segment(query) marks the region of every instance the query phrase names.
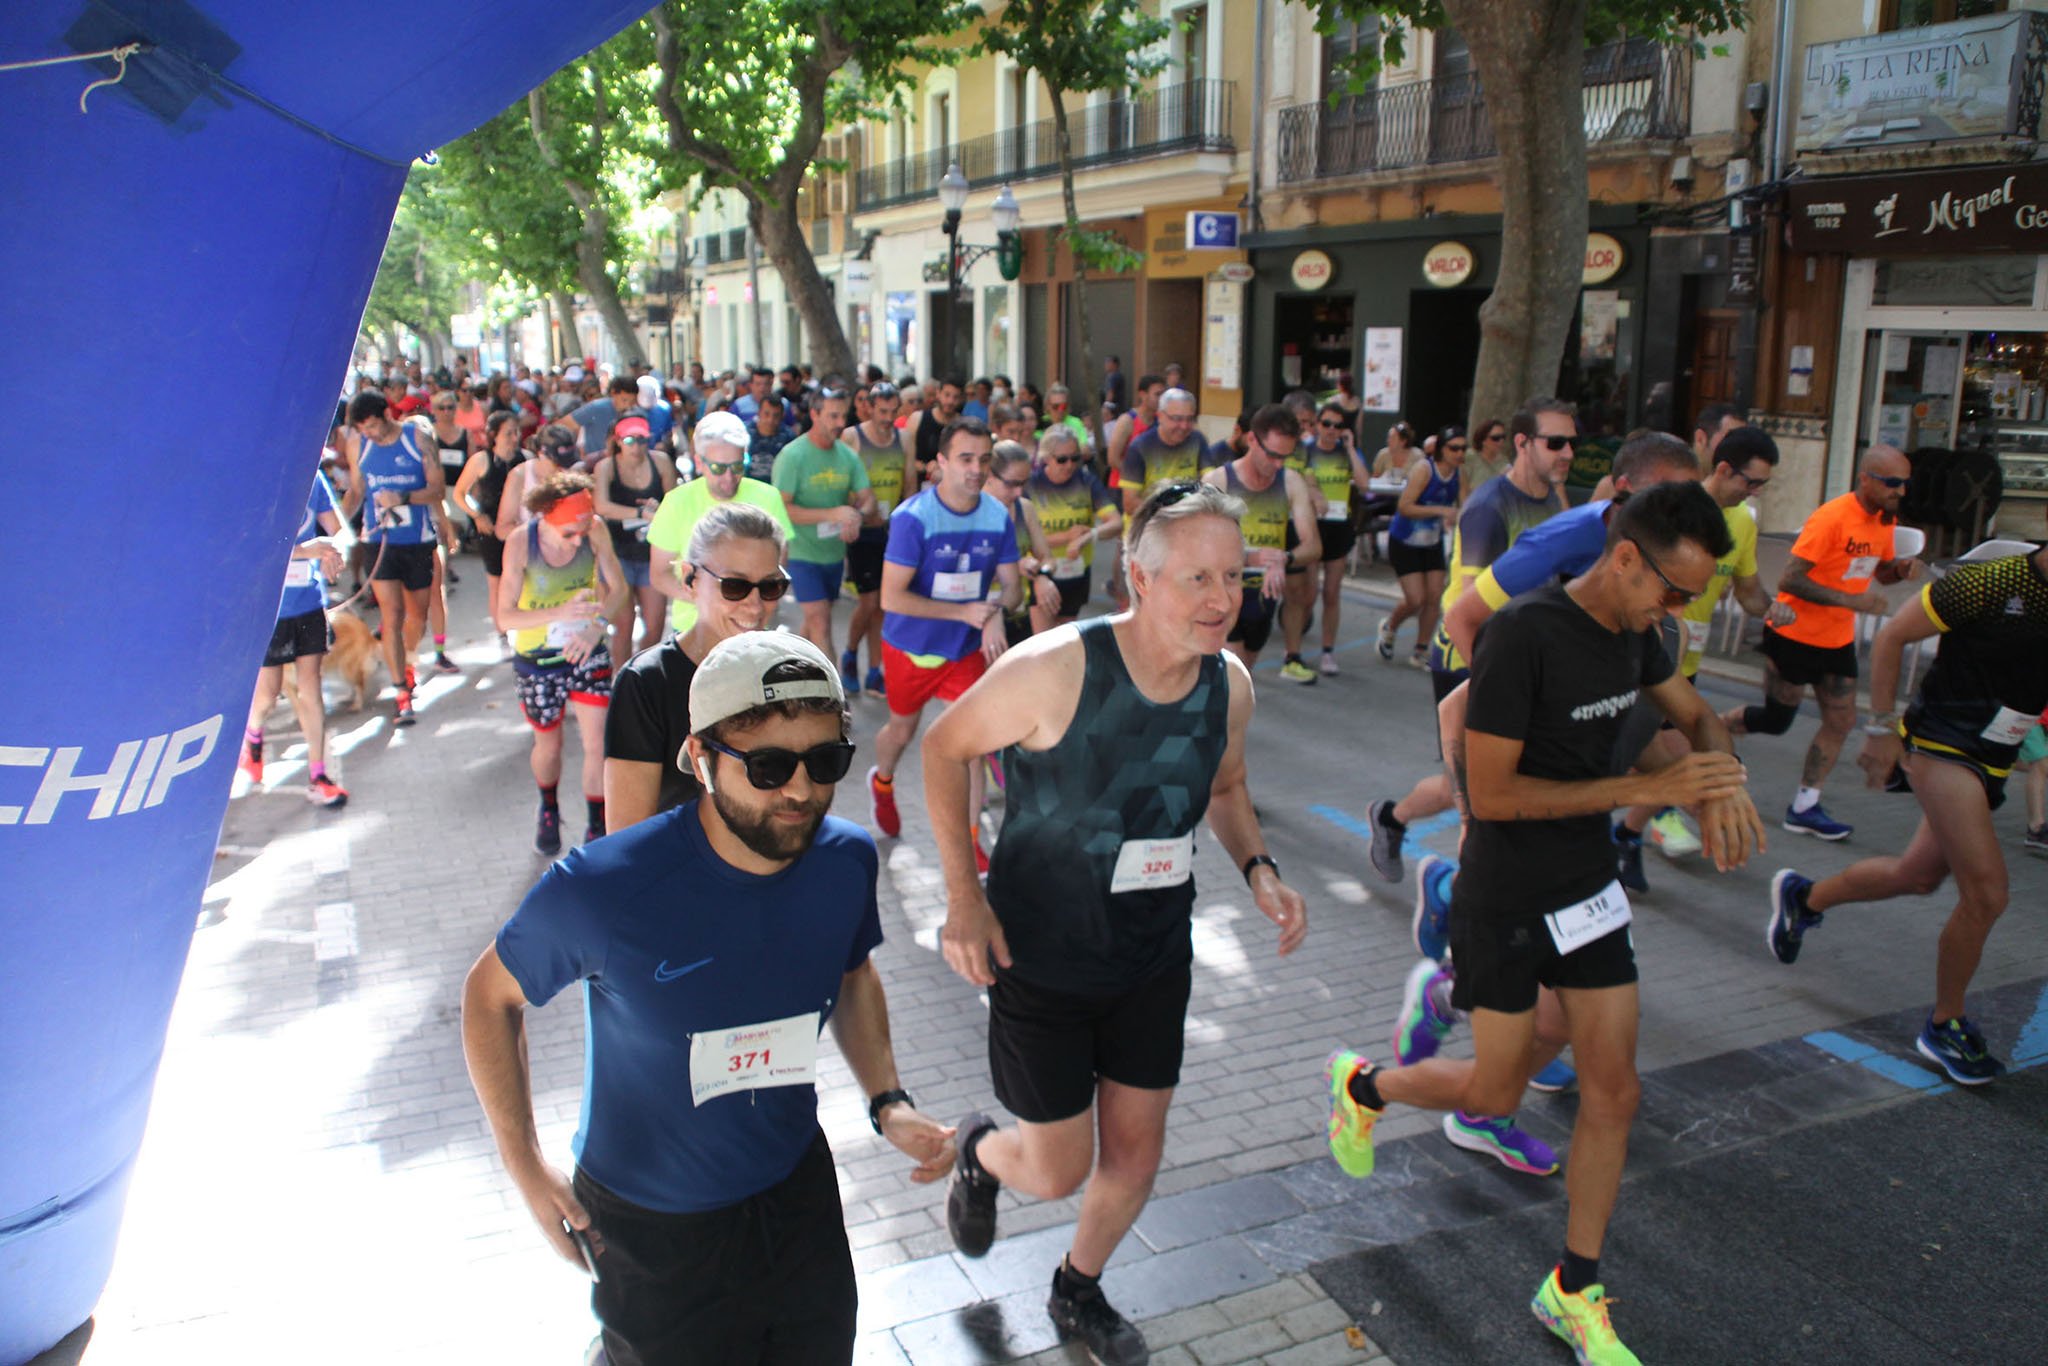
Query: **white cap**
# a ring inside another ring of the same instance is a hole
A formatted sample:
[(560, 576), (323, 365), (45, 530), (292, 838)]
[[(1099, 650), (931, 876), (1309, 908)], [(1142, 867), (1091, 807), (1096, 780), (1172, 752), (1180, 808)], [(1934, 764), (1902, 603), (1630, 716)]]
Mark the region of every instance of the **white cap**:
[(692, 441), (700, 447), (706, 442), (718, 442), (729, 446), (740, 452), (746, 452), (752, 443), (746, 424), (730, 411), (721, 410), (707, 415), (697, 424), (692, 434)]
[[(695, 734), (735, 715), (773, 703), (817, 698), (828, 699), (843, 707), (846, 699), (836, 668), (820, 648), (805, 637), (783, 629), (744, 632), (721, 641), (706, 654), (691, 682), (689, 697), (690, 726)], [(822, 677), (769, 683), (764, 677), (778, 665), (794, 661), (812, 666)]]
[(571, 364), (563, 371), (563, 379), (572, 382), (580, 382), (585, 375), (581, 364)]
[(661, 400), (661, 386), (659, 381), (651, 375), (642, 375), (637, 381), (637, 389), (640, 406), (651, 410), (654, 404)]

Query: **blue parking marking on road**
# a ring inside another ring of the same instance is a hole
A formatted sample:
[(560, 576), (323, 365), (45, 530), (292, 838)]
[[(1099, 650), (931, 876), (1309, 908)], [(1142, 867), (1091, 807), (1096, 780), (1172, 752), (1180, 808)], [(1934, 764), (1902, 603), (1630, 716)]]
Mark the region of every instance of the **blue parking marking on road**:
[(2013, 1049), (2010, 1070), (2016, 1071), (2048, 1062), (2048, 986), (2044, 986), (2029, 1021), (2021, 1030)]
[[(1408, 826), (1403, 846), (1404, 856), (1420, 857), (1436, 852), (1423, 843), (1424, 839), (1447, 828), (1455, 828), (1459, 820), (1458, 813), (1452, 809)], [(1368, 842), (1374, 837), (1370, 822), (1330, 806), (1318, 805), (1308, 808), (1310, 812), (1341, 829)]]
[(1804, 1041), (1845, 1061), (1855, 1063), (1901, 1086), (1929, 1094), (1942, 1094), (1953, 1088), (1922, 1066), (1832, 1031), (1819, 1031), (1805, 1036)]

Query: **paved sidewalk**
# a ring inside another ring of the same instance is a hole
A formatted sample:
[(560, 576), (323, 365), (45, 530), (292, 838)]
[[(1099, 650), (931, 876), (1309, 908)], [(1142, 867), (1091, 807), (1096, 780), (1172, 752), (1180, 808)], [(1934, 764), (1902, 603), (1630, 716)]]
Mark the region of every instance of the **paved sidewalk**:
[[(499, 1168), (462, 1064), (458, 1018), (462, 974), (544, 864), (530, 849), (534, 798), (511, 676), (481, 620), (481, 574), (467, 557), (450, 612), (462, 677), (423, 680), (416, 728), (393, 732), (383, 708), (332, 718), (348, 808), (318, 813), (300, 798), (288, 709), (274, 715), (270, 789), (234, 801), (173, 1023), (120, 1250), (87, 1362), (574, 1362), (593, 1331), (578, 1274), (548, 1253)], [(1263, 665), (1251, 757), (1254, 790), (1276, 857), (1312, 906), (1309, 948), (1285, 961), (1214, 841), (1201, 840), (1187, 1060), (1156, 1196), (1106, 1277), (1111, 1299), (1144, 1324), (1162, 1363), (1367, 1361), (1377, 1348), (1347, 1338), (1348, 1317), (1261, 1228), (1349, 1204), (1355, 1193), (1328, 1187), (1319, 1065), (1338, 1040), (1381, 1047), (1406, 967), (1410, 890), (1377, 882), (1355, 831), (1369, 799), (1401, 791), (1431, 763), (1427, 677), (1371, 656), (1372, 609), (1353, 597), (1340, 642), (1345, 676), (1291, 689)], [(1650, 1071), (1913, 1007), (1925, 998), (1938, 901), (1911, 901), (1834, 916), (1793, 973), (1761, 957), (1761, 890), (1780, 854), (1730, 878), (1653, 861), (1657, 891), (1639, 906), (1646, 1007), (1641, 1063)], [(865, 1105), (827, 1039), (820, 1082), (862, 1288), (863, 1362), (1079, 1361), (1054, 1347), (1041, 1302), (1076, 1204), (1002, 1202), (1000, 1242), (982, 1262), (957, 1258), (942, 1227), (943, 1188), (910, 1186), (906, 1161), (869, 1132)], [(884, 843), (882, 971), (905, 1085), (943, 1120), (989, 1104), (983, 1002), (936, 954), (944, 903), (913, 755), (899, 781), (906, 836)], [(581, 1087), (581, 1011), (567, 998), (529, 1018), (536, 1102), (547, 1150), (565, 1163)], [(2014, 909), (1993, 939), (1980, 979), (1986, 988), (2048, 976), (2048, 938), (2040, 934), (2048, 868), (2013, 851)], [(1803, 868), (1824, 872), (1904, 838), (1911, 804), (1852, 791), (1848, 764), (1835, 785), (1861, 826), (1853, 849), (1791, 841)], [(1443, 1146), (1430, 1116), (1397, 1114), (1380, 1130), (1453, 1173), (1482, 1161)], [(1753, 756), (1762, 805), (1789, 787), (1809, 721)], [(835, 809), (866, 824), (862, 773), (883, 706), (862, 698), (854, 737), (864, 751)], [(582, 832), (572, 759), (564, 800), (567, 839)], [(1454, 832), (1435, 826), (1418, 842), (1449, 853)]]

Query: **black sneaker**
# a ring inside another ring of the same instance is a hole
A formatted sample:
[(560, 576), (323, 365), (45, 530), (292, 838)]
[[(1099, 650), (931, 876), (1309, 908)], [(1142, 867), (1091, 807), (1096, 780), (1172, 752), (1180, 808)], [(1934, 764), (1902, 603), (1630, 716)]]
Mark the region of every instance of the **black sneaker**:
[(1062, 1340), (1079, 1338), (1095, 1361), (1104, 1366), (1146, 1366), (1150, 1359), (1149, 1349), (1140, 1331), (1110, 1305), (1098, 1284), (1074, 1292), (1065, 1289), (1061, 1273), (1056, 1270), (1047, 1310)]
[(1772, 909), (1767, 925), (1767, 943), (1776, 960), (1786, 965), (1796, 963), (1806, 932), (1822, 924), (1824, 915), (1807, 908), (1806, 896), (1814, 881), (1788, 869), (1781, 869), (1773, 877), (1770, 896)]
[(1612, 826), (1611, 837), (1616, 849), (1617, 877), (1622, 886), (1629, 891), (1641, 894), (1647, 893), (1649, 889), (1643, 867), (1643, 843), (1641, 835), (1630, 832), (1623, 824), (1617, 822)]
[(1376, 872), (1386, 881), (1397, 884), (1405, 880), (1402, 852), (1406, 829), (1393, 815), (1394, 802), (1380, 801), (1369, 805), (1367, 816), (1371, 829), (1370, 860)]
[(996, 1233), (996, 1201), (1001, 1183), (980, 1168), (969, 1154), (981, 1137), (998, 1126), (982, 1112), (971, 1112), (956, 1127), (956, 1168), (947, 1197), (946, 1214), (947, 1228), (961, 1254), (977, 1258), (987, 1254)]
[(558, 855), (562, 849), (560, 812), (558, 808), (543, 806), (539, 812), (536, 829), (535, 844), (536, 851), (549, 856)]

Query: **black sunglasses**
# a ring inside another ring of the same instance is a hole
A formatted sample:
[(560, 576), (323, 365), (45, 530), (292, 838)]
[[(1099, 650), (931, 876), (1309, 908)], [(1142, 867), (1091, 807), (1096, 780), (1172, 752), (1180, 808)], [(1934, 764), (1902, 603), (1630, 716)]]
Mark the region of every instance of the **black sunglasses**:
[(772, 603), (783, 597), (791, 585), (791, 580), (786, 576), (781, 575), (757, 581), (735, 576), (722, 575), (697, 562), (694, 567), (719, 583), (721, 594), (727, 601), (738, 602), (745, 600), (751, 593), (758, 591), (764, 603)]
[(1317, 425), (1323, 429), (1336, 430), (1342, 430), (1347, 424), (1341, 421), (1319, 420)]
[(1197, 492), (1201, 486), (1198, 481), (1182, 481), (1163, 486), (1153, 497), (1152, 501), (1155, 512), (1172, 506)]
[(1048, 457), (1046, 463), (1064, 465), (1077, 464), (1081, 458), (1075, 454), (1066, 456), (1060, 456)]
[(743, 761), (749, 783), (758, 790), (777, 790), (788, 783), (801, 762), (813, 784), (830, 785), (842, 780), (850, 769), (856, 746), (846, 741), (821, 744), (800, 752), (784, 748), (765, 748), (743, 752), (708, 738), (703, 741), (708, 749)]
[(1575, 446), (1577, 438), (1573, 436), (1555, 435), (1536, 435), (1531, 438), (1540, 443), (1550, 451), (1554, 452)]
[(717, 462), (706, 459), (704, 464), (708, 475), (725, 475), (741, 470), (744, 466), (744, 461)]
[(1665, 606), (1673, 608), (1685, 607), (1697, 600), (1703, 590), (1695, 591), (1685, 589), (1674, 583), (1663, 571), (1653, 556), (1639, 540), (1633, 537), (1628, 537), (1629, 542), (1634, 545), (1642, 556), (1645, 563), (1662, 583), (1666, 591), (1663, 600)]
[(1868, 476), (1888, 489), (1898, 490), (1906, 488), (1910, 484), (1910, 479), (1906, 477), (1872, 475)]

